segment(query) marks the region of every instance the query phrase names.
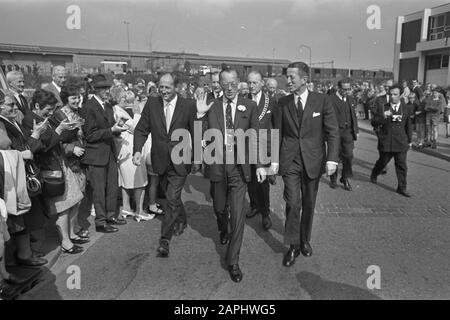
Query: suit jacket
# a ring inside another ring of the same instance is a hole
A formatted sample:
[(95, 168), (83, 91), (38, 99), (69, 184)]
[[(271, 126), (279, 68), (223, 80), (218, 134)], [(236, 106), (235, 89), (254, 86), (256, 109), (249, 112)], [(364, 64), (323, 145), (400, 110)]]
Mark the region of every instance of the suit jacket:
[(44, 87), (43, 90), (45, 90), (53, 93), (58, 101), (56, 105), (58, 107), (59, 107), (63, 106), (62, 99), (61, 101), (60, 94), (57, 89), (54, 85), (52, 81), (51, 83)]
[(109, 103), (105, 103), (105, 110), (94, 96), (82, 107), (80, 115), (86, 120), (82, 128), (86, 140), (85, 147), (85, 153), (81, 161), (84, 165), (99, 166), (107, 166), (111, 153), (115, 159), (116, 157), (116, 151), (115, 144), (113, 139), (115, 135), (112, 133), (111, 128), (115, 123), (115, 121), (112, 107)]
[[(260, 100), (257, 106), (257, 112), (259, 123), (260, 129), (267, 129), (267, 155), (270, 156), (271, 154), (271, 130), (274, 125), (273, 121), (274, 121), (273, 113), (274, 113), (277, 106), (276, 100), (270, 97), (268, 93), (262, 92)], [(247, 98), (252, 99), (252, 95), (250, 93)], [(267, 108), (266, 105), (266, 98), (267, 100)]]
[[(356, 110), (355, 112), (356, 105), (355, 100), (351, 97), (347, 97), (346, 102), (342, 101), (336, 94), (329, 96), (333, 104), (337, 119), (339, 127), (341, 139), (343, 134), (344, 134), (345, 130), (349, 126), (350, 130), (353, 140), (357, 140), (358, 126), (356, 115)], [(346, 107), (349, 112), (351, 119), (351, 123), (347, 124), (345, 111)]]
[(179, 176), (185, 176), (189, 174), (191, 170), (192, 154), (191, 146), (187, 149), (188, 155), (181, 154), (189, 157), (188, 163), (174, 164), (171, 159), (172, 149), (180, 142), (171, 139), (172, 133), (177, 129), (187, 129), (191, 135), (191, 141), (194, 141), (194, 121), (196, 118), (196, 108), (195, 101), (190, 99), (185, 99), (178, 95), (177, 102), (174, 109), (168, 134), (167, 132), (164, 111), (164, 104), (161, 97), (149, 97), (134, 132), (133, 153), (141, 152), (149, 134), (151, 134), (152, 143), (151, 154), (152, 167), (154, 172), (160, 175), (164, 174), (168, 169), (171, 161), (175, 170)]
[(412, 91), (415, 93), (416, 97), (419, 101), (421, 101), (423, 97), (423, 90), (419, 87), (421, 86), (417, 86), (415, 87), (414, 87)]
[[(259, 126), (257, 107), (255, 102), (246, 98), (238, 97), (234, 121), (234, 130), (241, 129), (245, 131), (251, 128), (258, 132)], [(217, 129), (221, 131), (223, 138), (225, 135), (225, 125), (223, 107), (223, 98), (215, 99), (213, 104), (205, 116), (203, 116), (202, 120), (204, 124), (203, 127), (209, 129)], [(238, 165), (242, 171), (244, 181), (247, 183), (251, 181), (251, 166), (248, 160), (249, 158), (249, 154), (257, 154), (257, 144), (250, 144), (247, 138), (245, 144), (245, 155), (237, 153)], [(214, 163), (210, 165), (210, 177), (211, 181), (216, 182), (223, 180), (225, 177), (225, 164), (218, 164)], [(237, 107), (241, 105), (245, 106), (245, 111), (239, 111)], [(262, 167), (259, 163), (255, 167)], [(246, 160), (242, 159), (244, 155)]]
[(339, 146), (339, 130), (335, 112), (330, 99), (328, 95), (314, 92), (309, 92), (304, 110), (301, 124), (299, 123), (293, 94), (284, 97), (279, 100), (277, 111), (275, 114), (275, 128), (280, 130), (280, 149), (279, 174), (284, 175), (289, 169), (296, 155), (301, 154), (304, 166), (307, 174), (310, 179), (318, 179), (325, 171), (325, 167), (326, 161), (331, 161), (338, 162)]
[(392, 122), (392, 116), (385, 118), (384, 112), (392, 109), (390, 103), (387, 103), (383, 106), (377, 109), (374, 114), (373, 121), (379, 127), (378, 138), (378, 149), (383, 152), (402, 152), (407, 151), (412, 140), (412, 135), (411, 112), (410, 108), (405, 107), (405, 105), (402, 100), (401, 102), (398, 114), (402, 115), (402, 122)]
[[(216, 99), (214, 93), (215, 92), (209, 92), (207, 95), (207, 104), (208, 104), (215, 100)], [(221, 94), (218, 98), (221, 98), (223, 95), (222, 91)]]

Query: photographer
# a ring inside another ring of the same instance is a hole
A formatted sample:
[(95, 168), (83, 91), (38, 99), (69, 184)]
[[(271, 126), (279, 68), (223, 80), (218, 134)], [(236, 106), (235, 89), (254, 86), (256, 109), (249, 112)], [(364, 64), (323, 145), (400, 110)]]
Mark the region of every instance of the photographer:
[(406, 191), (407, 181), (406, 183), (407, 169), (407, 152), (411, 144), (412, 138), (411, 109), (406, 107), (401, 99), (402, 89), (399, 85), (394, 85), (389, 89), (390, 97), (389, 102), (377, 108), (372, 121), (375, 125), (379, 126), (378, 143), (378, 148), (380, 156), (373, 169), (370, 178), (372, 183), (377, 183), (377, 177), (394, 156), (395, 166), (398, 182), (397, 193), (410, 198), (410, 194)]

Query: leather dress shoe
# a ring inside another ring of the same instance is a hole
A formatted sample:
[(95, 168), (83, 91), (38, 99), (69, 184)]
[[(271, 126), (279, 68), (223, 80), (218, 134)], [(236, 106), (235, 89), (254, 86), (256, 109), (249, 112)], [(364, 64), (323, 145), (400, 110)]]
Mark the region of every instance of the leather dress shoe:
[(371, 174), (370, 179), (371, 183), (376, 184), (377, 184), (377, 177), (372, 175)]
[(336, 189), (337, 187), (337, 175), (335, 172), (334, 174), (330, 176), (330, 186), (332, 189)]
[(295, 263), (295, 259), (299, 256), (300, 252), (300, 250), (294, 246), (292, 244), (289, 249), (285, 255), (283, 259), (283, 266), (289, 267), (293, 265)]
[(411, 197), (411, 196), (406, 190), (402, 189), (397, 189), (397, 193), (404, 196), (405, 197)]
[(31, 257), (26, 259), (22, 259), (18, 257), (16, 257), (16, 260), (17, 264), (30, 267), (37, 267), (42, 266), (48, 263), (48, 260), (43, 258), (39, 258), (35, 256), (31, 256)]
[(269, 230), (271, 228), (272, 224), (270, 216), (266, 215), (268, 216), (263, 216), (262, 219), (262, 225), (265, 230)]
[(313, 252), (311, 247), (309, 243), (307, 242), (303, 243), (301, 243), (300, 247), (300, 251), (304, 257), (310, 257), (311, 256)]
[(225, 245), (229, 243), (229, 234), (226, 232), (220, 232), (220, 243), (223, 245)]
[(238, 283), (242, 281), (243, 275), (240, 269), (238, 264), (235, 264), (228, 267), (228, 268), (231, 280)]
[(352, 188), (350, 184), (348, 179), (341, 178), (340, 181), (343, 184), (345, 189), (349, 191), (352, 191)]
[(126, 220), (122, 218), (117, 218), (113, 217), (113, 218), (107, 220), (107, 223), (111, 225), (123, 225), (127, 224)]
[(161, 238), (159, 247), (157, 249), (157, 257), (160, 257), (165, 258), (169, 256), (169, 240), (165, 239), (162, 239)]
[(251, 209), (249, 213), (248, 211), (246, 215), (247, 218), (251, 218), (255, 216), (255, 215), (259, 213), (258, 209), (254, 208), (256, 209)]
[(96, 226), (96, 230), (97, 232), (106, 233), (113, 233), (118, 231), (118, 229), (108, 224), (107, 224), (100, 226)]

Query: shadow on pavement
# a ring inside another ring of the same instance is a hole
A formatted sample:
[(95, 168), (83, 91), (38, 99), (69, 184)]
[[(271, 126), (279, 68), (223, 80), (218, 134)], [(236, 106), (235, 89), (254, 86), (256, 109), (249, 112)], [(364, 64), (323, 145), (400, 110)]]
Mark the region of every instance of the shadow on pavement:
[(19, 296), (18, 300), (63, 300), (59, 293), (55, 283), (56, 277), (47, 267), (43, 267), (39, 276), (37, 280), (30, 289), (30, 290), (25, 292), (20, 296)]
[(221, 264), (224, 269), (227, 270), (227, 267), (224, 260), (227, 246), (220, 245), (219, 233), (215, 216), (212, 206), (208, 205), (200, 205), (193, 201), (188, 201), (183, 204), (187, 213), (187, 217), (188, 224), (191, 228), (199, 233), (202, 237), (211, 239), (214, 243), (216, 252), (220, 258)]
[(210, 193), (210, 180), (203, 177), (204, 176), (196, 175), (189, 175), (184, 186), (184, 191), (187, 193), (192, 193), (192, 188), (204, 194), (206, 201), (211, 202), (212, 202), (212, 199)]
[(382, 300), (381, 298), (364, 289), (342, 283), (335, 282), (326, 280), (321, 277), (320, 276), (310, 272), (301, 272), (295, 276), (302, 287), (310, 296), (312, 300)]
[(270, 216), (272, 222), (272, 226), (270, 230), (266, 231), (262, 226), (262, 218), (260, 214), (258, 214), (251, 218), (246, 218), (246, 224), (253, 229), (262, 240), (276, 253), (284, 253), (286, 250), (282, 242), (281, 242), (274, 237), (272, 233), (275, 232), (279, 233), (282, 237), (284, 234), (284, 226), (282, 220), (278, 218), (277, 214), (271, 213)]

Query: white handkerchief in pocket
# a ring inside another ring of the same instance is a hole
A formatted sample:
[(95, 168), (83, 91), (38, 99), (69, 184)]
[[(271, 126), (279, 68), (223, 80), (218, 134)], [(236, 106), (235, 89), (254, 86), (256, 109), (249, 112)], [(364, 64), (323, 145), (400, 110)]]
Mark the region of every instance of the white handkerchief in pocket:
[(318, 112), (314, 112), (313, 114), (313, 118), (316, 117), (320, 116), (320, 113)]

